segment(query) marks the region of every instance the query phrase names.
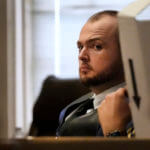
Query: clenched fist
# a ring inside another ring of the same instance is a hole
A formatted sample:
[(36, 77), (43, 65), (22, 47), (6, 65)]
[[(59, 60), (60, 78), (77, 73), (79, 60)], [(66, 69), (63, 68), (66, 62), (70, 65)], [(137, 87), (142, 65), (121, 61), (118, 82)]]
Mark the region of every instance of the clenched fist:
[(108, 133), (115, 131), (115, 130), (119, 130), (121, 131), (125, 130), (127, 124), (131, 119), (131, 114), (128, 101), (127, 102), (126, 92), (127, 92), (125, 88), (121, 88), (117, 90), (117, 91), (107, 95), (103, 101), (98, 109), (98, 114), (99, 120), (105, 137)]

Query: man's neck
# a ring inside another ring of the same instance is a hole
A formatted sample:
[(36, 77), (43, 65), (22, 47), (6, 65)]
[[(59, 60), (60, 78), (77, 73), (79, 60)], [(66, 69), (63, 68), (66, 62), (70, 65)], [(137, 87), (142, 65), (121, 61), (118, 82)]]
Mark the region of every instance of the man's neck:
[(116, 80), (118, 81), (115, 80), (107, 82), (103, 84), (97, 85), (99, 86), (94, 86), (89, 89), (93, 90), (91, 91), (96, 94), (96, 95), (106, 90), (107, 89), (108, 89), (123, 82), (124, 82), (123, 78), (122, 80)]

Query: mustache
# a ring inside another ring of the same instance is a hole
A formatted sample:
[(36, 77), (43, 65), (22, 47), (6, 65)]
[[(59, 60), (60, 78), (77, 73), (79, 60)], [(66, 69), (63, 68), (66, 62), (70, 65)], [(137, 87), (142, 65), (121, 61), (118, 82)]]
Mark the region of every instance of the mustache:
[(93, 69), (92, 66), (87, 63), (83, 62), (85, 63), (81, 63), (80, 68), (85, 67), (92, 70)]

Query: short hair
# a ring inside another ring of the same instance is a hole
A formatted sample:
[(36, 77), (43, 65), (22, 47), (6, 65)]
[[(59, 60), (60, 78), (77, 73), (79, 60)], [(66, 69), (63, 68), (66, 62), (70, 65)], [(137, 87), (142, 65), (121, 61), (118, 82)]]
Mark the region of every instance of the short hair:
[(98, 12), (93, 15), (89, 18), (87, 22), (90, 22), (88, 21), (93, 22), (98, 21), (102, 16), (107, 15), (115, 17), (117, 17), (118, 13), (117, 11), (113, 10), (107, 10), (99, 12)]
[[(92, 22), (93, 23), (97, 21), (103, 17), (104, 16), (111, 16), (117, 18), (118, 12), (119, 11), (111, 10), (106, 10), (104, 11), (98, 12), (91, 16), (87, 21), (88, 22)], [(119, 49), (120, 49), (119, 35), (118, 26), (116, 29), (116, 37)]]

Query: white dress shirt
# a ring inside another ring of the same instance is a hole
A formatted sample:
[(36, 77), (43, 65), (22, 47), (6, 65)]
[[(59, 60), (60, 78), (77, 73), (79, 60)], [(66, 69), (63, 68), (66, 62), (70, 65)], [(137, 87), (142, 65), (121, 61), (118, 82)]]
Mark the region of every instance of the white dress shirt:
[(95, 93), (93, 96), (94, 100), (93, 101), (94, 109), (96, 109), (100, 106), (101, 102), (105, 99), (106, 95), (108, 95), (108, 94), (116, 91), (116, 90), (120, 88), (125, 87), (125, 83), (120, 83), (122, 84), (119, 84), (108, 89), (101, 93), (96, 95)]

